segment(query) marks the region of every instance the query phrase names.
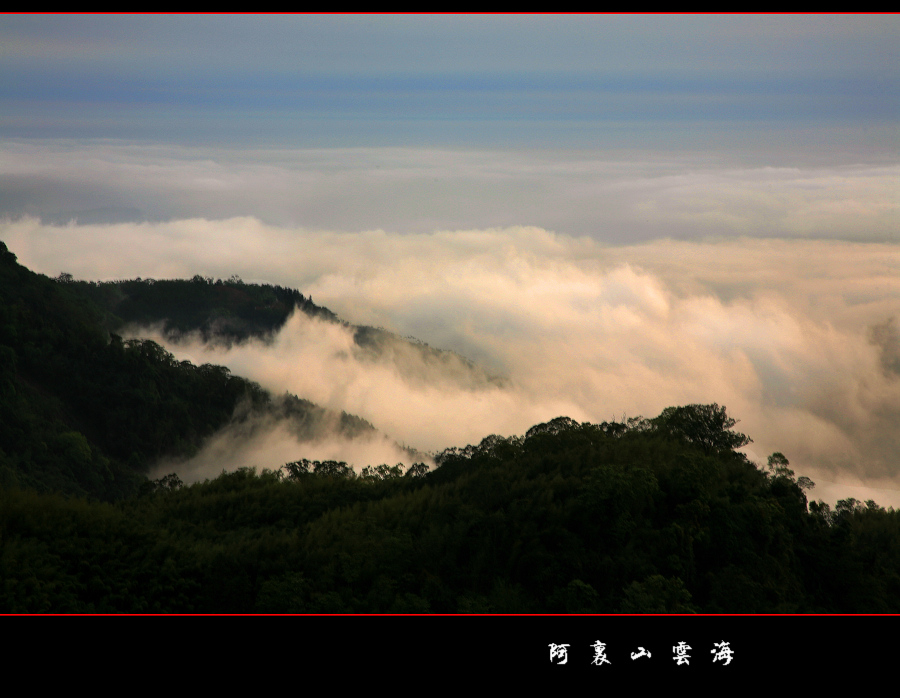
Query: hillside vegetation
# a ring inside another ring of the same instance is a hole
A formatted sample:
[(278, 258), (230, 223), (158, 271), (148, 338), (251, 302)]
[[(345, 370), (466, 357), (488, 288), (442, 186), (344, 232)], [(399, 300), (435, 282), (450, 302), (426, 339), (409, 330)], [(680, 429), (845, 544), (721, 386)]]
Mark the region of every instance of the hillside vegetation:
[[(215, 366), (179, 362), (154, 342), (116, 337), (117, 307), (89, 296), (116, 290), (51, 279), (29, 272), (0, 242), (0, 612), (376, 612), (621, 613), (900, 612), (900, 514), (871, 502), (840, 501), (834, 510), (806, 498), (815, 484), (794, 474), (785, 455), (773, 453), (765, 465), (752, 464), (740, 451), (751, 439), (735, 430), (736, 422), (719, 404), (670, 407), (654, 418), (590, 424), (559, 417), (515, 437), (487, 436), (480, 443), (436, 453), (436, 467), (374, 464), (357, 473), (343, 462), (299, 460), (272, 470), (241, 469), (186, 487), (175, 474), (150, 482), (145, 467), (161, 455), (188, 454), (243, 411), (278, 409), (286, 414), (321, 409), (299, 398), (278, 402), (258, 386)], [(239, 331), (253, 334), (272, 331), (251, 313)], [(372, 426), (346, 415), (347, 429), (367, 431)], [(204, 325), (199, 310), (181, 329)], [(163, 311), (145, 311), (158, 320)]]
[[(253, 382), (231, 374), (227, 367), (178, 361), (158, 343), (140, 338), (125, 340), (114, 331), (127, 322), (112, 311), (121, 310), (121, 303), (97, 303), (98, 297), (119, 295), (119, 285), (70, 281), (63, 275), (55, 281), (19, 265), (14, 254), (0, 241), (0, 484), (112, 500), (138, 492), (148, 468), (161, 458), (186, 458), (196, 454), (206, 439), (235, 420), (268, 414), (277, 419), (288, 420), (293, 431), (306, 438), (316, 438), (318, 425), (337, 425), (342, 435), (350, 438), (375, 430), (371, 423), (349, 414), (332, 415), (312, 402), (289, 395), (274, 397)], [(148, 318), (163, 323), (171, 311), (187, 330), (202, 328), (210, 307), (207, 295), (209, 283), (175, 282), (145, 285), (136, 281), (138, 290), (160, 287), (161, 296), (126, 303), (126, 318)], [(281, 289), (276, 310), (248, 313), (242, 332), (272, 333), (297, 303), (309, 305), (313, 312), (328, 314), (327, 310), (314, 307), (296, 291)], [(251, 306), (271, 289), (236, 284), (247, 292), (230, 294), (239, 307)], [(180, 306), (168, 291), (184, 289)]]

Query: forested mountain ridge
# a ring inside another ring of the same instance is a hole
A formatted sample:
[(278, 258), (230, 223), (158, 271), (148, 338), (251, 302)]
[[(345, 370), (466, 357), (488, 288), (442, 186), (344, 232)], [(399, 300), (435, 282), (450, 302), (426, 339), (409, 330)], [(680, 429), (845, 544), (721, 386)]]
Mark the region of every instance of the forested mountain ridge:
[[(348, 414), (334, 415), (308, 401), (288, 395), (276, 399), (255, 383), (231, 374), (226, 367), (180, 361), (153, 341), (141, 339), (124, 340), (112, 330), (126, 322), (95, 301), (97, 295), (118, 293), (117, 286), (55, 281), (19, 265), (14, 254), (0, 241), (0, 483), (48, 491), (116, 499), (139, 490), (149, 466), (162, 457), (187, 457), (197, 452), (206, 438), (236, 419), (265, 413), (289, 423), (298, 436), (312, 438), (318, 427), (336, 429), (347, 439), (376, 430), (369, 422)], [(297, 292), (286, 292), (279, 313), (286, 313), (287, 301), (299, 302)], [(133, 303), (131, 313), (144, 312), (140, 303)], [(178, 290), (178, 281), (161, 288)]]
[[(794, 475), (784, 454), (773, 453), (764, 467), (750, 462), (739, 450), (750, 441), (717, 404), (669, 407), (656, 418), (592, 424), (559, 417), (514, 437), (488, 436), (479, 443), (436, 454), (437, 468), (374, 465), (357, 472), (342, 462), (297, 460), (275, 470), (242, 469), (185, 487), (174, 475), (150, 483), (141, 473), (159, 455), (188, 455), (223, 425), (259, 410), (307, 419), (318, 407), (292, 395), (276, 401), (258, 386), (220, 367), (179, 362), (154, 341), (121, 339), (104, 324), (121, 320), (76, 287), (28, 271), (0, 242), (0, 612), (480, 612), (623, 613), (900, 612), (900, 514), (871, 502), (840, 501), (835, 509), (806, 499), (814, 483)], [(372, 427), (362, 419), (341, 415), (349, 432), (365, 433)]]
[(198, 334), (204, 342), (227, 346), (253, 339), (270, 341), (295, 311), (323, 321), (342, 325), (352, 332), (356, 357), (364, 361), (389, 362), (399, 374), (411, 380), (418, 380), (416, 366), (430, 366), (455, 382), (471, 387), (482, 385), (505, 385), (506, 379), (488, 372), (455, 352), (435, 348), (412, 337), (401, 337), (385, 329), (348, 323), (327, 308), (318, 305), (298, 290), (277, 285), (244, 283), (236, 274), (226, 280), (196, 275), (190, 280), (170, 280), (138, 279), (100, 282), (74, 280), (69, 274), (61, 273), (56, 280), (103, 309), (102, 322), (110, 332), (119, 332), (128, 327), (159, 326), (166, 340), (177, 343)]
[(112, 332), (127, 324), (140, 326), (161, 325), (165, 338), (175, 341), (187, 333), (198, 332), (203, 340), (228, 344), (245, 341), (250, 338), (269, 338), (281, 328), (295, 309), (309, 315), (338, 323), (338, 317), (326, 308), (317, 305), (297, 290), (275, 285), (245, 284), (237, 275), (225, 280), (196, 275), (190, 280), (165, 280), (141, 279), (98, 282), (75, 280), (69, 274), (61, 273), (56, 279), (73, 291), (89, 299), (104, 311), (104, 325)]
[(784, 456), (775, 453), (761, 469), (727, 445), (746, 438), (732, 431), (724, 409), (716, 405), (690, 405), (626, 423), (580, 424), (564, 417), (532, 428), (524, 437), (487, 437), (479, 444), (438, 454), (438, 468), (368, 468), (358, 474), (341, 463), (300, 461), (259, 473), (246, 468), (186, 487), (168, 477), (148, 492), (113, 505), (11, 489), (0, 490), (0, 610), (15, 612), (57, 612), (520, 613), (720, 613), (897, 612), (900, 608), (900, 515), (869, 502), (841, 501), (834, 512), (820, 503), (810, 507)]

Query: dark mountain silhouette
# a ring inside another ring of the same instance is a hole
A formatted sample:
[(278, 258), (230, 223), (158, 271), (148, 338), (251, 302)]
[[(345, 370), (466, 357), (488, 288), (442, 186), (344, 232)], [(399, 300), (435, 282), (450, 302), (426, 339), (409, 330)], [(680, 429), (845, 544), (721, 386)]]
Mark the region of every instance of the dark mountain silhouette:
[(101, 282), (76, 281), (64, 273), (56, 278), (103, 309), (102, 323), (110, 331), (122, 331), (123, 327), (160, 326), (164, 337), (174, 343), (199, 335), (204, 342), (226, 347), (253, 339), (269, 341), (282, 329), (293, 312), (300, 312), (312, 318), (343, 325), (353, 333), (355, 354), (361, 361), (390, 363), (399, 375), (412, 382), (441, 379), (469, 388), (506, 385), (507, 379), (487, 372), (469, 360), (451, 351), (436, 349), (414, 338), (400, 336), (382, 328), (353, 325), (342, 320), (329, 309), (318, 305), (297, 290), (276, 285), (244, 283), (237, 275), (225, 280), (196, 275), (191, 280), (165, 280), (141, 279)]
[[(180, 363), (154, 341), (122, 339), (112, 330), (130, 317), (166, 317), (151, 301), (126, 295), (119, 286), (55, 280), (28, 271), (0, 244), (0, 613), (176, 612), (419, 613), (900, 613), (900, 513), (851, 499), (830, 506), (806, 499), (814, 483), (795, 476), (784, 453), (772, 453), (765, 467), (752, 463), (740, 451), (751, 439), (735, 430), (736, 420), (717, 404), (668, 407), (656, 418), (592, 424), (561, 417), (530, 428), (524, 436), (486, 436), (479, 444), (447, 449), (435, 457), (436, 467), (371, 465), (358, 472), (342, 462), (301, 459), (259, 472), (246, 467), (185, 487), (175, 473), (150, 482), (142, 472), (160, 456), (188, 456), (225, 425), (263, 413), (315, 433), (318, 421), (341, 424), (348, 437), (371, 432), (371, 424), (349, 415), (332, 415), (296, 396), (276, 398), (220, 366)], [(195, 280), (162, 287), (178, 331), (203, 331), (238, 342), (273, 332), (298, 303), (297, 292)], [(192, 299), (221, 293), (232, 300), (221, 326), (210, 320), (210, 305)], [(180, 304), (173, 290), (198, 288)]]
[[(205, 328), (211, 337), (236, 341), (273, 332), (296, 306), (331, 318), (329, 311), (314, 306), (294, 290), (229, 283), (217, 285), (204, 282), (130, 282), (99, 284), (73, 281), (64, 274), (53, 280), (22, 267), (2, 242), (0, 246), (0, 482), (38, 489), (113, 499), (138, 491), (149, 467), (160, 458), (186, 458), (198, 452), (204, 440), (229, 424), (267, 417), (287, 423), (298, 439), (313, 440), (327, 433), (352, 438), (376, 432), (368, 421), (345, 413), (337, 414), (290, 394), (275, 398), (252, 381), (232, 375), (226, 367), (180, 361), (155, 342), (144, 339), (125, 340), (113, 331), (127, 322), (113, 311), (120, 311), (130, 320), (167, 318), (174, 332)], [(218, 291), (231, 302), (223, 308), (237, 319), (214, 330), (209, 299)]]

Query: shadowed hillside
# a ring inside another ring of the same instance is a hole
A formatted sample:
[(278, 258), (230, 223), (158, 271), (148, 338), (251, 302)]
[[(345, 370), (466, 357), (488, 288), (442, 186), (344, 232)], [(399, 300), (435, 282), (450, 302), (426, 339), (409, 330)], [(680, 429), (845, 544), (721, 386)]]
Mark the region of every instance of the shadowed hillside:
[[(315, 438), (328, 430), (349, 439), (375, 430), (367, 421), (347, 414), (334, 414), (294, 395), (275, 399), (255, 383), (231, 374), (226, 367), (180, 361), (152, 340), (137, 339), (124, 340), (113, 331), (125, 321), (112, 313), (122, 305), (109, 300), (121, 294), (116, 284), (90, 284), (48, 279), (19, 265), (14, 254), (0, 244), (0, 482), (47, 491), (115, 498), (137, 490), (148, 468), (160, 458), (187, 458), (197, 453), (207, 439), (236, 420), (265, 416), (287, 423), (299, 440)], [(152, 315), (157, 318), (180, 306), (179, 323), (203, 314), (192, 305), (191, 293), (181, 306), (176, 298), (180, 281), (160, 285), (161, 295), (149, 294), (124, 305), (134, 317), (161, 303)], [(266, 312), (247, 312), (241, 332), (259, 331), (283, 320), (283, 315), (305, 300), (297, 293), (284, 291)], [(234, 299), (237, 309), (249, 307), (262, 288), (234, 284), (220, 289)], [(208, 290), (207, 282), (184, 282), (187, 287)], [(135, 282), (138, 290), (155, 288), (158, 284)]]
[[(476, 445), (447, 449), (435, 456), (436, 466), (372, 464), (358, 471), (339, 460), (294, 459), (275, 470), (243, 467), (186, 487), (175, 473), (150, 482), (143, 474), (152, 462), (186, 460), (225, 429), (237, 443), (271, 422), (285, 425), (299, 442), (327, 431), (351, 439), (370, 437), (373, 425), (355, 416), (330, 412), (296, 396), (274, 397), (223, 367), (179, 361), (152, 340), (124, 340), (109, 329), (124, 321), (110, 304), (98, 305), (91, 294), (118, 294), (118, 286), (52, 280), (19, 266), (14, 255), (0, 244), (0, 612), (86, 612), (715, 613), (900, 612), (900, 513), (848, 498), (831, 507), (806, 499), (815, 483), (795, 475), (785, 454), (773, 453), (764, 467), (750, 462), (740, 450), (751, 438), (734, 430), (737, 422), (718, 404), (669, 407), (656, 418), (589, 424), (562, 417), (534, 426), (523, 436), (488, 436)], [(231, 341), (270, 331), (289, 307), (271, 295), (272, 315), (234, 312)], [(243, 308), (264, 286), (247, 291), (205, 281), (173, 283), (234, 299)], [(202, 330), (210, 309), (185, 302), (181, 330)], [(365, 330), (357, 344), (365, 351), (375, 335)]]
[(206, 343), (226, 347), (253, 339), (268, 341), (283, 327), (293, 312), (298, 311), (310, 317), (341, 324), (352, 330), (357, 356), (364, 361), (389, 363), (408, 381), (419, 382), (439, 376), (461, 386), (505, 385), (508, 380), (488, 373), (469, 360), (453, 352), (434, 348), (413, 338), (403, 338), (384, 329), (367, 326), (354, 326), (340, 320), (336, 314), (294, 289), (270, 285), (248, 284), (233, 276), (227, 280), (206, 278), (198, 275), (189, 280), (164, 280), (142, 279), (102, 282), (76, 281), (64, 272), (56, 280), (102, 309), (101, 320), (109, 331), (122, 332), (128, 328), (159, 327), (165, 340), (177, 343), (198, 335)]
[(732, 430), (733, 422), (718, 405), (692, 405), (665, 410), (658, 418), (589, 425), (562, 417), (533, 428), (523, 437), (488, 436), (479, 444), (438, 454), (439, 468), (372, 466), (357, 474), (343, 462), (299, 460), (262, 473), (246, 468), (186, 487), (171, 475), (116, 506), (7, 489), (0, 492), (0, 610), (16, 612), (59, 611), (67, 612), (510, 613), (726, 613), (897, 612), (900, 608), (900, 515), (870, 502), (841, 501), (833, 512), (824, 504), (806, 505), (810, 482), (795, 479), (783, 454), (773, 454), (766, 468), (758, 468), (733, 449), (748, 439)]

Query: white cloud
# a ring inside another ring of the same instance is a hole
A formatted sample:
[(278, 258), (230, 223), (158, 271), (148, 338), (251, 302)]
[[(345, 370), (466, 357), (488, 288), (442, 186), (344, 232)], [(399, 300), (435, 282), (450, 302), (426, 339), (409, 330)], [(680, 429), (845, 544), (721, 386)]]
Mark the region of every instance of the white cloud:
[(412, 235), (385, 232), (335, 233), (276, 227), (245, 218), (221, 221), (189, 220), (157, 224), (55, 227), (28, 220), (4, 223), (0, 235), (25, 265), (55, 274), (60, 268), (85, 278), (189, 276), (197, 272), (225, 278), (233, 273), (299, 288), (350, 321), (384, 327), (458, 352), (509, 378), (508, 384), (464, 380), (454, 376), (412, 354), (377, 363), (357, 350), (347, 329), (295, 315), (271, 347), (249, 344), (226, 352), (193, 345), (183, 348), (198, 362), (220, 362), (278, 392), (287, 390), (325, 406), (358, 414), (395, 439), (425, 450), (476, 442), (489, 433), (520, 434), (534, 424), (564, 414), (579, 420), (602, 421), (624, 414), (654, 416), (667, 406), (699, 402), (725, 404), (755, 442), (749, 451), (762, 462), (770, 452), (783, 451), (799, 473), (849, 485), (891, 482), (900, 490), (900, 439), (896, 427), (900, 412), (900, 377), (885, 369), (894, 345), (875, 343), (872, 328), (900, 315), (900, 248), (892, 244), (738, 239), (716, 242), (661, 241), (617, 248), (536, 228), (487, 229)]
[[(233, 425), (222, 430), (207, 441), (197, 455), (186, 460), (165, 460), (157, 464), (148, 475), (152, 480), (175, 471), (184, 482), (191, 483), (214, 478), (224, 471), (232, 471), (242, 467), (276, 470), (285, 464), (303, 459), (325, 461), (330, 460), (347, 462), (358, 471), (369, 464), (410, 465), (413, 459), (383, 435), (350, 439), (333, 436), (300, 441), (287, 424), (264, 420), (259, 420), (250, 429), (245, 425)], [(425, 457), (430, 468), (434, 463)]]
[(219, 220), (249, 216), (281, 227), (347, 231), (378, 230), (411, 233), (529, 225), (613, 243), (669, 237), (678, 238), (753, 236), (817, 238), (898, 242), (896, 224), (900, 201), (897, 185), (900, 169), (896, 164), (809, 164), (802, 167), (733, 166), (699, 154), (649, 158), (646, 152), (625, 153), (616, 160), (601, 152), (362, 148), (287, 150), (233, 150), (95, 142), (36, 141), (0, 145), (0, 177), (7, 186), (0, 193), (0, 215), (30, 215), (63, 223), (76, 217), (81, 223), (199, 218)]

